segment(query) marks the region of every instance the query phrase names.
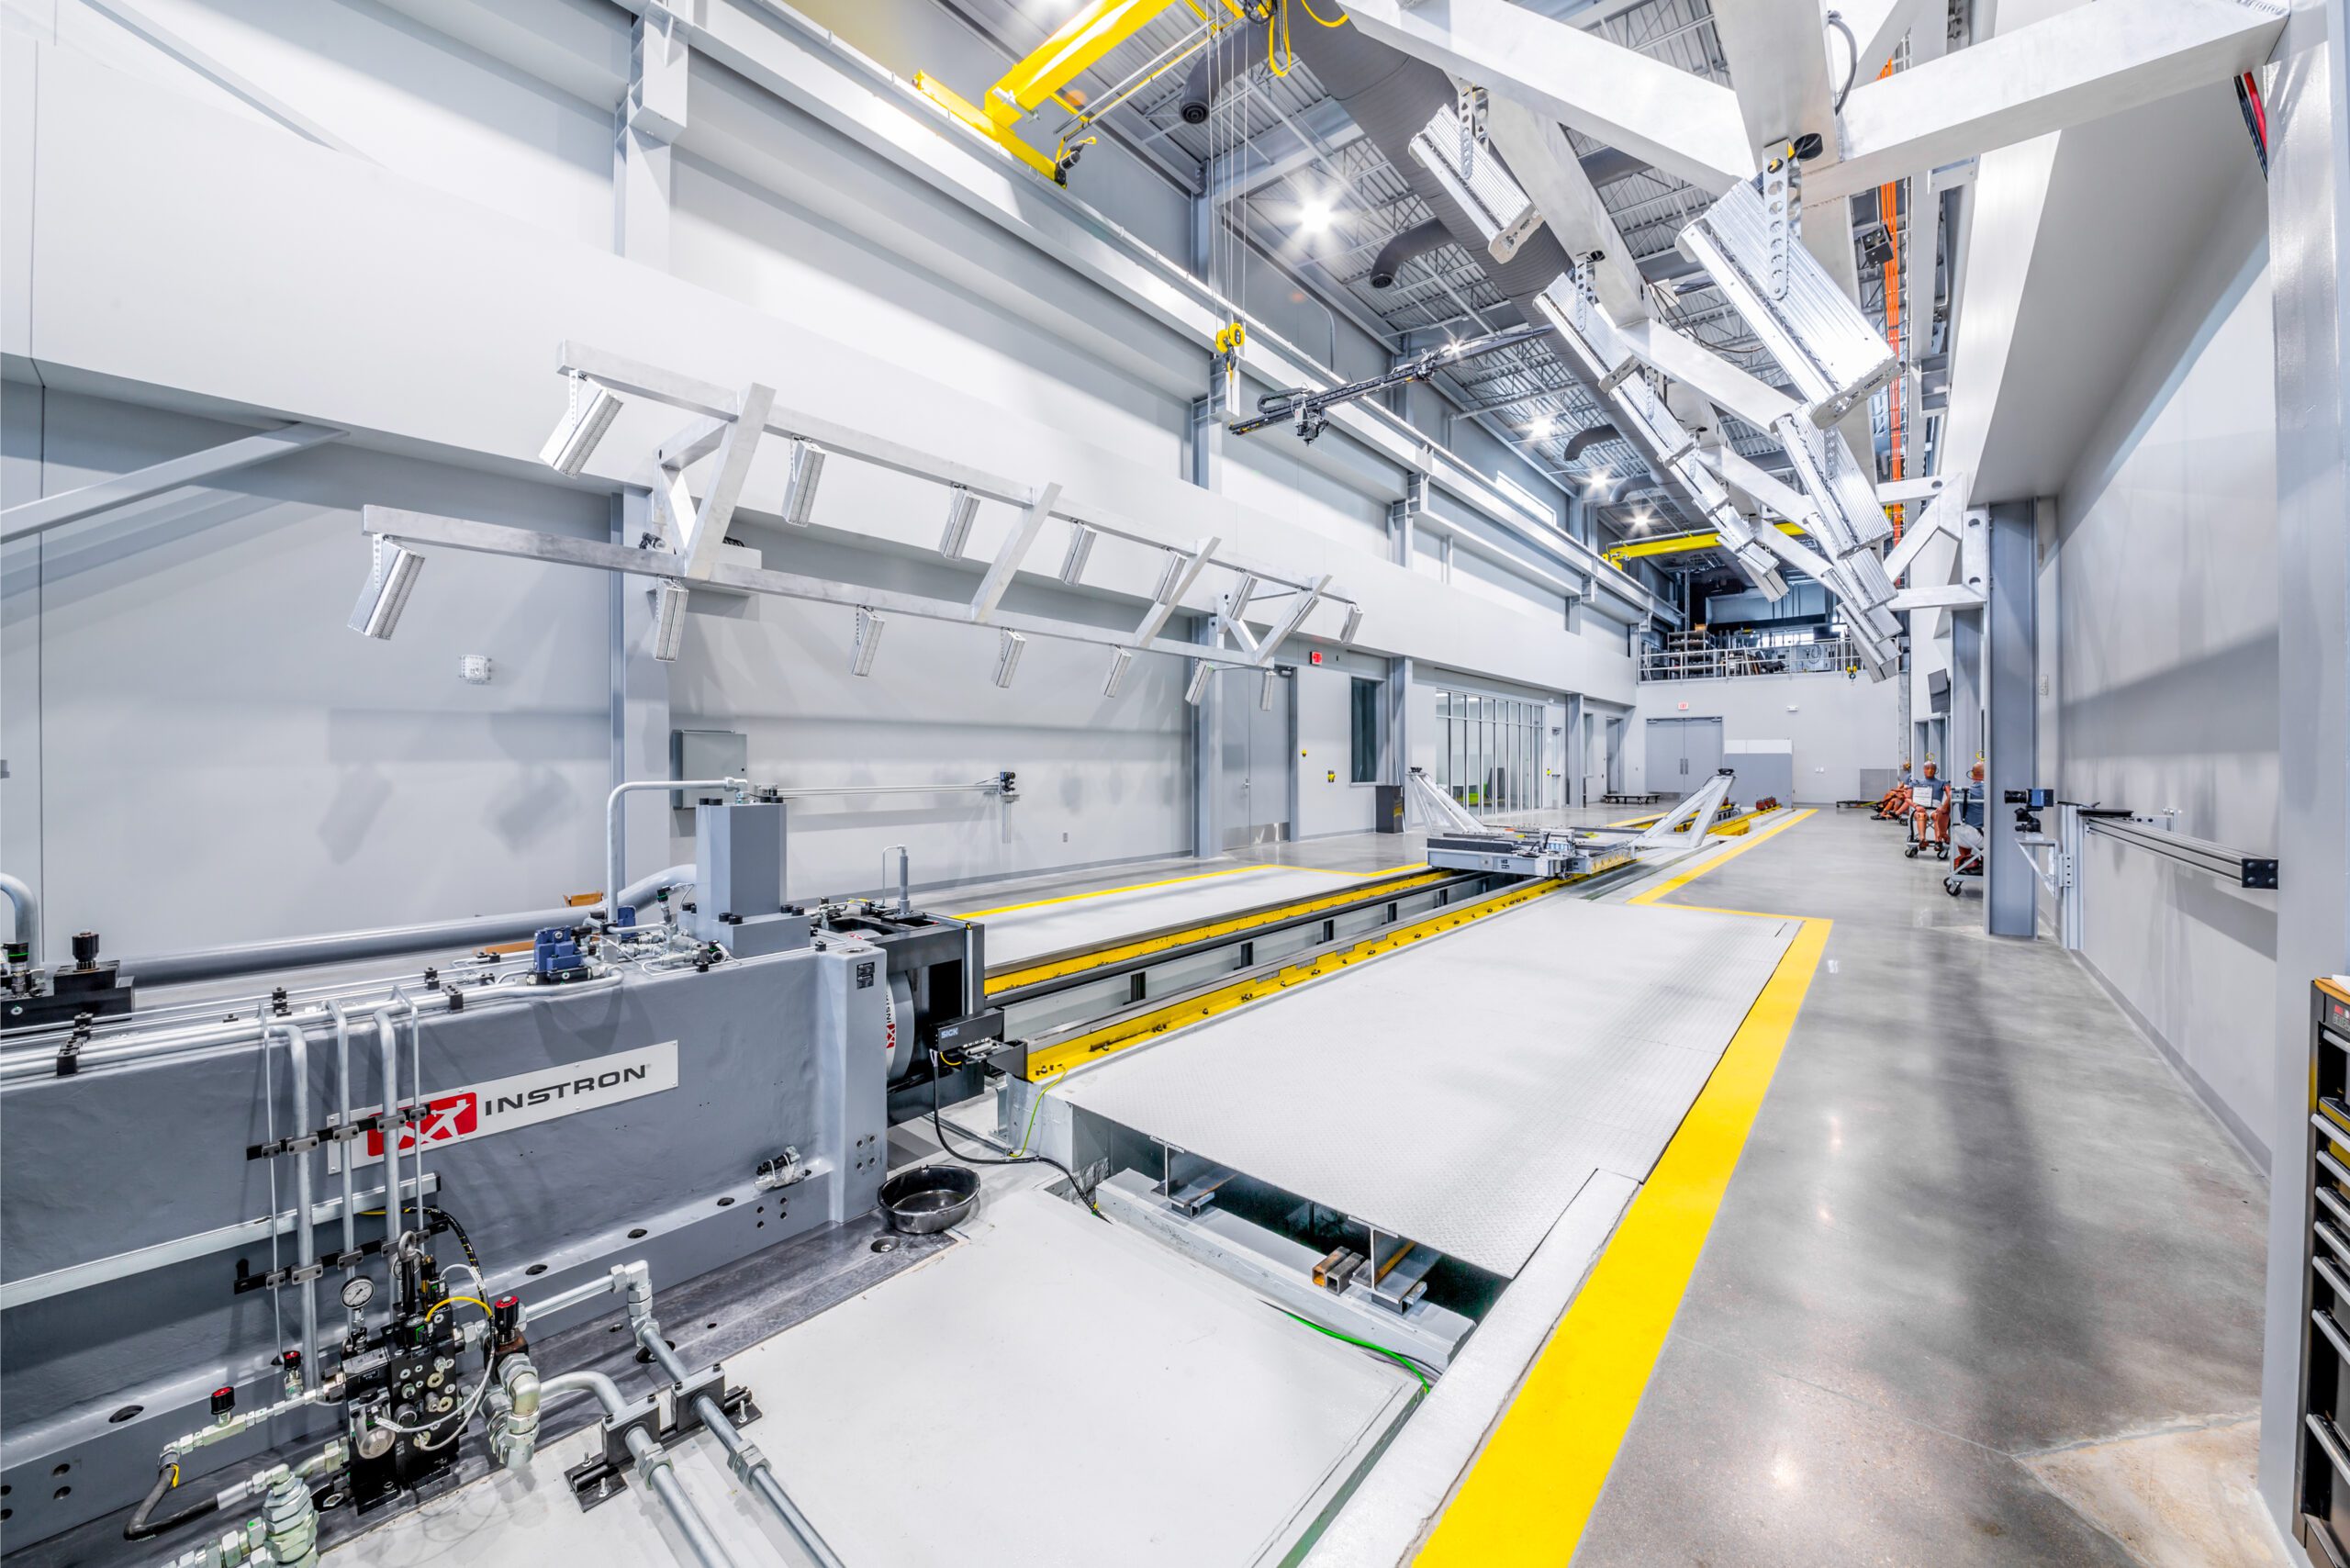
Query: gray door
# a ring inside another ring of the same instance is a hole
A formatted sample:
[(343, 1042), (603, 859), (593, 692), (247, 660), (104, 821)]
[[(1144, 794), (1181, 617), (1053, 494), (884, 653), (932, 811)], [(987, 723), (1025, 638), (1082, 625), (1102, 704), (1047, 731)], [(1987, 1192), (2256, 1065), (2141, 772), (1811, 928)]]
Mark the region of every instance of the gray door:
[(1260, 671), (1225, 669), (1216, 674), (1216, 843), (1222, 847), (1281, 841), (1292, 836), (1290, 804), (1294, 761), (1292, 744), (1295, 680), (1275, 678), (1271, 708), (1263, 707), (1264, 677)]
[(1687, 719), (1684, 721), (1684, 756), (1686, 770), (1684, 785), (1685, 791), (1698, 789), (1723, 766), (1725, 753), (1722, 719), (1718, 717)]
[(1718, 717), (1697, 718), (1651, 718), (1647, 722), (1647, 787), (1651, 791), (1684, 796), (1698, 789), (1719, 769), (1723, 760), (1723, 721)]

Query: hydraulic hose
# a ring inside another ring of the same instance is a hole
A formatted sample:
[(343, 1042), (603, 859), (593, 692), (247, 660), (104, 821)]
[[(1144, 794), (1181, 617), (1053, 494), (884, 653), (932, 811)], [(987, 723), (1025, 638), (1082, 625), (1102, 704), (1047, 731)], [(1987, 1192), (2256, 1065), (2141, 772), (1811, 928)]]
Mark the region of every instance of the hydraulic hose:
[(173, 1485), (177, 1464), (166, 1464), (159, 1472), (152, 1487), (134, 1511), (123, 1535), (127, 1540), (142, 1540), (153, 1538), (191, 1521), (218, 1511), (219, 1505), (219, 1495), (214, 1494), (165, 1518), (157, 1521), (151, 1518), (153, 1510)]

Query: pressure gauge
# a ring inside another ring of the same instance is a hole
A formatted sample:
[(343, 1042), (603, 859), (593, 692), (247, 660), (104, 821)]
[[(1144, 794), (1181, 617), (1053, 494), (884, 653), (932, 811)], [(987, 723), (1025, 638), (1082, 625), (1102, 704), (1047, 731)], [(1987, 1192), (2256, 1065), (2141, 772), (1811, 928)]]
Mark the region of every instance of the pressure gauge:
[(345, 1306), (355, 1311), (364, 1307), (371, 1301), (375, 1290), (372, 1278), (358, 1274), (345, 1282), (341, 1293), (341, 1299)]

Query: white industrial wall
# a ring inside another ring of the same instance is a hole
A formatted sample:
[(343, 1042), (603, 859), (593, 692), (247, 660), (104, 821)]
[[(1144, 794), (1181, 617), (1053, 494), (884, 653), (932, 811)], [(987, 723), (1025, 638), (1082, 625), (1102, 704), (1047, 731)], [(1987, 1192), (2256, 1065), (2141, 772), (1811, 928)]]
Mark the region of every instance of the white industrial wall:
[[(2041, 754), (2064, 798), (2176, 815), (2177, 831), (2262, 853), (2291, 853), (2277, 844), (2278, 703), (2275, 352), (2261, 192), (2248, 183), (2177, 288), (2121, 398), (2064, 488), (2043, 549), (2042, 624), (2053, 627), (2053, 712), (2043, 706)], [(2255, 1158), (2266, 1160), (2264, 1129), (2275, 1090), (2268, 1026), (2275, 1000), (2276, 895), (2241, 889), (2092, 837), (2084, 857), (2085, 958), (2176, 1061)]]
[[(147, 0), (141, 9), (341, 146), (309, 141), (78, 0), (7, 0), (0, 30), (0, 348), (6, 349), (6, 505), (296, 418), (352, 431), (343, 442), (8, 549), (0, 864), (40, 888), (49, 941), (95, 924), (118, 953), (520, 907), (598, 885), (599, 807), (611, 774), (659, 772), (670, 726), (743, 729), (755, 768), (786, 783), (956, 781), (1014, 767), (1024, 798), (1009, 807), (805, 805), (795, 814), (800, 892), (873, 885), (882, 845), (909, 841), (925, 882), (1181, 851), (1189, 841), (1180, 665), (1145, 658), (1114, 703), (1099, 699), (1101, 653), (1032, 646), (1013, 690), (993, 689), (990, 633), (893, 622), (875, 679), (845, 675), (845, 613), (762, 600), (738, 619), (693, 618), (680, 663), (650, 678), (640, 656), (615, 700), (610, 579), (438, 551), (395, 642), (367, 643), (342, 626), (366, 561), (356, 509), (374, 502), (602, 536), (618, 487), (676, 418), (632, 409), (581, 485), (556, 482), (533, 458), (564, 398), (555, 346), (576, 338), (725, 385), (767, 379), (792, 403), (1006, 474), (1060, 480), (1169, 544), (1216, 533), (1228, 552), (1292, 572), (1327, 571), (1366, 608), (1363, 655), (1405, 653), (1528, 689), (1631, 698), (1621, 624), (1594, 614), (1572, 630), (1552, 588), (1481, 566), (1448, 586), (1390, 561), (1384, 520), (1404, 470), (1334, 431), (1307, 454), (1268, 437), (1224, 465), (1222, 497), (1186, 485), (1185, 413), (1205, 356), (1136, 306), (710, 59), (691, 59), (692, 129), (667, 162), (667, 206), (625, 212), (612, 139), (632, 18), (605, 0)], [(764, 452), (733, 530), (785, 567), (829, 551), (841, 577), (888, 583), (935, 558), (939, 493), (833, 465), (812, 532), (786, 542), (771, 525), (782, 474)], [(1054, 610), (1130, 624), (1158, 552), (1102, 548), (1086, 594)], [(1160, 246), (1181, 246), (1181, 197), (1139, 178), (1099, 182), (1114, 222)], [(1301, 790), (1301, 832), (1368, 824), (1370, 790)], [(632, 867), (676, 850), (677, 821), (646, 812), (631, 826)], [(1301, 704), (1301, 724), (1344, 725), (1341, 680)], [(456, 679), (462, 654), (488, 653), (498, 674), (486, 688)], [(1376, 347), (1342, 321), (1338, 356), (1359, 374)], [(1318, 305), (1280, 328), (1322, 354)], [(1009, 524), (990, 504), (970, 548), (984, 559)], [(920, 8), (844, 6), (834, 24)], [(1061, 537), (1049, 529), (1035, 557), (1048, 575)]]
[[(49, 954), (76, 930), (95, 927), (115, 955), (551, 904), (601, 884), (601, 808), (610, 766), (605, 578), (452, 553), (431, 560), (406, 635), (384, 644), (348, 632), (360, 503), (453, 510), (486, 520), (602, 538), (610, 526), (608, 498), (375, 452), (329, 445), (249, 472), (190, 506), (157, 503), (8, 543), (0, 584), (0, 727), (8, 768), (0, 836), (6, 868), (41, 890)], [(241, 433), (207, 420), (9, 382), (0, 407), (0, 505), (56, 493)], [(488, 654), (494, 679), (478, 687), (458, 678), (462, 654)]]
[(1796, 801), (1818, 804), (1859, 797), (1861, 770), (1894, 767), (1898, 762), (1898, 692), (1893, 681), (1873, 682), (1827, 672), (1641, 683), (1626, 734), (1623, 774), (1628, 790), (1646, 790), (1647, 719), (1721, 716), (1725, 743), (1784, 739), (1792, 745)]

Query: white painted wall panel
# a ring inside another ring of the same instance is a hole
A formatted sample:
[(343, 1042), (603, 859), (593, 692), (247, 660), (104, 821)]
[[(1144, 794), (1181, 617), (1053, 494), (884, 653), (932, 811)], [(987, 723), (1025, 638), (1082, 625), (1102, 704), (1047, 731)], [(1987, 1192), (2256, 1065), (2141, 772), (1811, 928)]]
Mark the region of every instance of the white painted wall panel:
[[(778, 318), (803, 322), (890, 364), (1044, 424), (1076, 431), (1170, 476), (1179, 472), (1187, 403), (1086, 356), (987, 301), (958, 289), (869, 241), (843, 232), (796, 205), (697, 158), (680, 154), (676, 163), (670, 260), (675, 274)], [(1023, 265), (1034, 288), (1051, 289), (1063, 271), (1029, 254), (1004, 254), (1004, 266)], [(964, 215), (957, 228), (967, 250), (987, 241), (976, 219)], [(801, 384), (786, 394), (803, 402), (822, 389)], [(1177, 346), (1169, 339), (1164, 351), (1172, 361)]]
[[(0, 334), (58, 388), (44, 447), (38, 393), (13, 382), (2, 409), (9, 502), (200, 447), (231, 431), (119, 399), (164, 400), (326, 420), (362, 432), (354, 442), (238, 476), (222, 498), (173, 520), (86, 524), (7, 560), (8, 758), (6, 867), (42, 875), (52, 934), (96, 924), (118, 952), (543, 904), (599, 883), (599, 808), (609, 764), (607, 578), (436, 552), (396, 642), (366, 643), (341, 624), (366, 561), (355, 509), (369, 501), (602, 535), (607, 496), (552, 481), (533, 458), (564, 398), (555, 345), (575, 337), (722, 383), (764, 377), (804, 407), (1026, 480), (1054, 479), (1171, 544), (1218, 533), (1229, 553), (1291, 573), (1328, 572), (1367, 608), (1362, 644), (1477, 671), (1488, 684), (1632, 696), (1620, 635), (1577, 635), (1387, 563), (1383, 514), (1402, 475), (1336, 437), (1306, 454), (1275, 431), (1229, 466), (1233, 494), (1211, 497), (1181, 482), (1182, 410), (1205, 356), (1087, 282), (908, 183), (874, 185), (870, 160), (719, 72), (696, 76), (698, 150), (679, 155), (671, 276), (610, 254), (610, 134), (600, 108), (425, 26), (436, 5), (167, 0), (173, 25), (384, 162), (375, 168), (299, 140), (109, 23), (105, 55), (8, 39), (6, 116)], [(940, 881), (1181, 850), (1189, 839), (1180, 661), (1141, 660), (1115, 703), (1099, 699), (1101, 651), (1032, 644), (1012, 692), (989, 685), (992, 632), (894, 622), (876, 680), (845, 676), (846, 614), (763, 601), (741, 619), (696, 619), (673, 679), (677, 724), (745, 729), (755, 770), (787, 782), (898, 781), (1020, 770), (1024, 800), (1004, 809), (812, 806), (794, 813), (799, 892), (872, 885), (882, 843), (912, 843), (919, 879)], [(811, 534), (766, 534), (782, 480), (773, 450), (755, 470), (736, 532), (771, 544), (770, 564), (897, 580), (919, 567), (952, 588), (972, 577), (929, 561), (945, 500), (938, 489), (835, 462)], [(1061, 533), (1054, 524), (1013, 599), (1131, 625), (1137, 605), (1050, 589)], [(635, 409), (613, 432), (595, 485), (640, 478), (643, 452), (681, 417)], [(1089, 583), (1131, 593), (1155, 575), (1157, 550), (1103, 543)], [(1371, 790), (1343, 783), (1300, 816), (1306, 832), (1369, 824)], [(1344, 678), (1331, 670), (1314, 739), (1345, 776)], [(916, 551), (846, 562), (842, 530)], [(456, 681), (460, 653), (498, 662), (490, 687)], [(984, 557), (1012, 520), (988, 506), (971, 548)], [(858, 199), (872, 223), (837, 220)]]
[[(2257, 852), (2276, 852), (2279, 735), (2273, 331), (2260, 191), (2252, 185), (2212, 218), (2210, 238), (2163, 311), (2161, 325), (2059, 498), (2054, 560), (2043, 569), (2042, 619), (2056, 622), (2055, 781), (2065, 797), (2161, 812), (2177, 808), (2178, 831)], [(2256, 1154), (2272, 1095), (2268, 1053), (2257, 1048), (2243, 1020), (2269, 1016), (2274, 997), (2275, 896), (2224, 888), (2108, 846), (2088, 857), (2087, 958), (2186, 1070), (2221, 1116)]]
[[(791, 788), (972, 782), (1009, 768), (1019, 775), (1019, 799), (1008, 804), (975, 794), (818, 799), (793, 801), (789, 812), (790, 891), (797, 898), (868, 890), (881, 884), (879, 849), (906, 843), (917, 884), (963, 882), (1056, 868), (1189, 852), (1191, 829), (1185, 666), (1170, 658), (1137, 661), (1115, 700), (1101, 695), (1107, 649), (1032, 638), (1008, 689), (991, 683), (999, 633), (991, 630), (891, 617), (871, 677), (848, 673), (854, 610), (763, 598), (747, 600), (740, 616), (692, 616), (670, 686), (676, 727), (738, 730), (747, 734), (751, 776)], [(868, 555), (863, 563), (823, 561), (834, 573), (912, 591), (939, 591), (950, 574), (935, 564)], [(1101, 602), (1024, 587), (1010, 608), (1108, 621)], [(737, 530), (772, 562), (808, 549), (778, 529)], [(677, 814), (675, 854), (690, 859), (691, 816)]]
[[(816, 330), (495, 215), (289, 138), (150, 93), (64, 50), (42, 53), (40, 189), (114, 191), (110, 203), (58, 201), (37, 226), (32, 351), (44, 364), (198, 393), (530, 465), (564, 401), (554, 348), (573, 337), (727, 385), (765, 375), (835, 418), (1010, 475), (1062, 479), (1071, 498), (1103, 505), (1171, 543), (1216, 533), (1235, 551), (1301, 574), (1327, 571), (1367, 609), (1362, 643), (1539, 685), (1629, 700), (1630, 667), (1611, 643), (1474, 613), (1467, 598), (1334, 539), (1295, 516), (1203, 493), (1152, 464), (896, 366)], [(639, 476), (645, 447), (677, 423), (655, 410), (625, 414), (591, 470), (615, 483)], [(751, 481), (755, 497), (778, 493), (780, 459), (770, 453)]]
[[(359, 0), (137, 0), (141, 14), (319, 128), (390, 170), (569, 238), (608, 246), (612, 233), (612, 135), (620, 82), (608, 101), (590, 103), (544, 84), (395, 10)], [(162, 88), (272, 127), (267, 117), (154, 44), (75, 2), (60, 7), (61, 34), (69, 41)], [(613, 6), (605, 14), (624, 62), (631, 17)]]
[(1789, 742), (1793, 748), (1796, 801), (1805, 803), (1828, 803), (1858, 796), (1860, 770), (1897, 765), (1897, 693), (1892, 683), (1851, 679), (1840, 674), (1792, 674), (1714, 679), (1642, 683), (1625, 749), (1624, 778), (1628, 790), (1646, 790), (1645, 721), (1651, 717), (1722, 717), (1724, 743), (1774, 740)]
[[(38, 581), (39, 754), (5, 784), (13, 872), (19, 818), (39, 823), (45, 938), (52, 954), (73, 930), (96, 928), (118, 956), (548, 905), (600, 884), (600, 808), (609, 764), (604, 580), (452, 552), (432, 558), (395, 641), (364, 640), (343, 625), (359, 582), (351, 550), (359, 500), (450, 506), (498, 521), (600, 536), (608, 526), (604, 498), (332, 445), (230, 476), (218, 487), (52, 530), (41, 537), (39, 574), (10, 570), (6, 617), (13, 627)], [(7, 426), (11, 454), (45, 450), (44, 486), (50, 494), (244, 433), (177, 415), (52, 392), (38, 424)], [(459, 656), (489, 655), (496, 677), (485, 687), (459, 680)], [(24, 711), (11, 649), (10, 729)]]

